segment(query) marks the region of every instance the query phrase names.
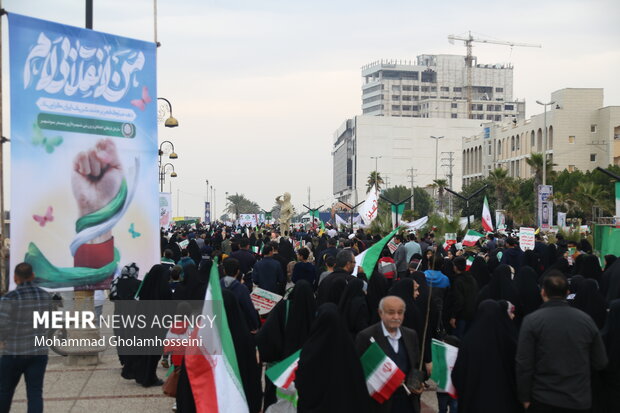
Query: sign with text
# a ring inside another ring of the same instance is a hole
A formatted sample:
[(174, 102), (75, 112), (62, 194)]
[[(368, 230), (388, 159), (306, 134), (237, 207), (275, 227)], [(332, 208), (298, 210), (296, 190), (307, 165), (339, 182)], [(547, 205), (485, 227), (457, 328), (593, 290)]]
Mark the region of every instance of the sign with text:
[(253, 304), (256, 309), (259, 313), (259, 315), (263, 315), (269, 313), (282, 298), (282, 296), (260, 288), (255, 287), (252, 292), (250, 296)]
[(150, 268), (160, 257), (159, 234), (160, 207), (156, 173), (158, 140), (157, 127), (156, 48), (155, 44), (10, 13), (8, 17), (9, 26), (11, 133), (11, 165), (14, 172), (11, 177), (11, 267), (23, 260), (33, 266), (37, 284), (44, 288), (106, 289), (121, 264), (134, 262), (141, 268)]
[(533, 250), (535, 246), (535, 229), (527, 227), (520, 227), (519, 234), (519, 242), (520, 248), (524, 251), (529, 250)]

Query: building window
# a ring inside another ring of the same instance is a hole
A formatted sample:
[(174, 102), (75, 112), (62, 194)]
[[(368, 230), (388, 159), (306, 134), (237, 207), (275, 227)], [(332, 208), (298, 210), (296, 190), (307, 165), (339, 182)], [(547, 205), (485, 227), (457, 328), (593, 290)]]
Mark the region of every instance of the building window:
[(411, 96), (405, 95), (403, 95), (401, 99), (404, 101), (411, 101)]
[(495, 92), (502, 93), (503, 93), (504, 89), (502, 88), (495, 88)]
[(462, 88), (460, 87), (454, 87), (453, 90), (455, 92), (462, 92)]
[(375, 95), (377, 96), (368, 97), (370, 98), (363, 99), (363, 104), (371, 103), (372, 102), (383, 99), (383, 95)]
[(421, 89), (422, 92), (427, 92), (429, 91), (429, 87), (427, 86), (422, 86)]
[(487, 146), (487, 155), (489, 155), (490, 157), (492, 150), (492, 145), (489, 143)]
[(419, 91), (419, 86), (415, 85), (413, 86), (412, 87), (412, 91)]
[(493, 121), (491, 120), (493, 120), (493, 115), (486, 115), (486, 119), (489, 120)]
[(590, 128), (592, 133), (596, 133), (597, 131), (597, 126), (596, 124), (592, 124)]
[(440, 87), (440, 91), (445, 92), (449, 92), (450, 88), (448, 87)]
[(413, 107), (412, 105), (412, 110), (415, 111), (419, 111), (419, 106), (415, 105)]
[(490, 111), (494, 111), (494, 105), (487, 105), (487, 109), (485, 110)]
[(400, 105), (392, 105), (392, 110), (395, 111), (399, 111), (400, 109)]
[(451, 118), (455, 119), (456, 118), (459, 116), (455, 113), (452, 113), (451, 116)]
[(392, 95), (392, 99), (393, 101), (397, 101), (400, 100), (400, 95)]
[(502, 118), (502, 116), (500, 115), (495, 115), (495, 119), (493, 119), (497, 122), (500, 122)]
[(403, 111), (409, 111), (411, 110), (411, 106), (409, 105), (403, 105), (402, 108)]
[(576, 169), (575, 165), (568, 165), (568, 171), (570, 172), (574, 172)]
[(457, 103), (451, 103), (451, 108), (455, 109), (456, 108), (458, 107)]
[(363, 93), (366, 94), (374, 92), (380, 90), (382, 90), (384, 85), (382, 83), (381, 85), (377, 85), (366, 89), (364, 89)]
[(411, 85), (403, 85), (402, 88), (403, 91), (411, 91), (412, 89)]
[(590, 154), (590, 161), (592, 162), (596, 162), (597, 155), (595, 154)]
[(435, 92), (437, 91), (437, 87), (436, 86), (432, 86), (431, 88), (431, 92)]
[(505, 110), (510, 111), (514, 110), (514, 105), (510, 105), (506, 104), (504, 107)]
[(575, 136), (569, 136), (568, 139), (568, 143), (570, 144), (574, 144), (575, 142)]
[(477, 119), (482, 120), (484, 120), (484, 116), (483, 114), (479, 114), (478, 116), (477, 114)]
[(398, 85), (392, 85), (392, 91), (400, 91), (401, 89), (402, 88)]

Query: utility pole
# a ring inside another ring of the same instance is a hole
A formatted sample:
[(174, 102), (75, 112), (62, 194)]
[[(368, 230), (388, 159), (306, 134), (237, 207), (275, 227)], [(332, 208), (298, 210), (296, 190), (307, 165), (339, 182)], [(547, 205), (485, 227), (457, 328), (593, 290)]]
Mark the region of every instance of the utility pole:
[(311, 188), (309, 185), (308, 190), (308, 205), (311, 205)]
[(435, 140), (435, 175), (434, 180), (437, 180), (438, 176), (438, 143), (440, 139), (444, 138), (444, 136), (438, 136), (440, 137), (433, 136), (431, 136), (429, 137)]
[(409, 173), (408, 178), (409, 176), (410, 181), (411, 191), (411, 210), (414, 211), (414, 187), (415, 173), (418, 171), (412, 167), (407, 170)]
[[(442, 157), (445, 153), (446, 157), (441, 158), (442, 162), (448, 162), (441, 165), (443, 166), (447, 166), (449, 169), (448, 177), (449, 181), (449, 185), (452, 190), (453, 183), (453, 178), (454, 156), (454, 152), (442, 152)], [(453, 213), (453, 207), (452, 196), (449, 199), (449, 213), (451, 217)]]

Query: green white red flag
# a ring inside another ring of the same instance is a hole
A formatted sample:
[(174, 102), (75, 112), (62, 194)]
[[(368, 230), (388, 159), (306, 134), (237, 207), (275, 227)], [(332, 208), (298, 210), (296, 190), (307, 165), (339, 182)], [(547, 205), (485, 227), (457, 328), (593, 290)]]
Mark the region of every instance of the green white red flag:
[(371, 397), (379, 403), (382, 403), (389, 399), (397, 388), (404, 382), (405, 375), (398, 367), (383, 351), (374, 340), (361, 357), (361, 361), (366, 381), (367, 388)]
[(491, 215), (488, 203), (487, 197), (485, 195), (482, 214), (482, 225), (484, 230), (488, 232), (492, 232), (494, 231), (493, 226)]
[(208, 322), (203, 327), (198, 326), (192, 331), (191, 338), (200, 339), (202, 343), (198, 346), (188, 347), (185, 358), (187, 372), (196, 406), (196, 413), (248, 413), (249, 409), (242, 384), (234, 346), (223, 304), (222, 293), (219, 278), (217, 259), (215, 259), (211, 271), (202, 312), (205, 320), (216, 320), (212, 327)]
[(466, 271), (469, 271), (474, 261), (474, 257), (471, 256), (467, 258), (466, 263)]
[(462, 241), (463, 246), (475, 246), (479, 239), (483, 237), (484, 235), (472, 230), (468, 230), (468, 231)]
[(291, 384), (295, 379), (295, 375), (298, 365), (301, 350), (299, 350), (293, 354), (269, 368), (265, 372), (267, 376), (273, 383), (276, 387), (281, 388), (288, 389)]
[(451, 379), (451, 375), (458, 353), (458, 348), (435, 339), (432, 339), (432, 359), (433, 367), (431, 377), (437, 384), (438, 389), (448, 393), (454, 398), (457, 397), (455, 388)]
[(365, 274), (370, 278), (372, 275), (375, 266), (379, 258), (382, 251), (385, 246), (397, 233), (401, 227), (399, 226), (379, 241), (355, 257), (356, 266), (352, 275), (357, 275), (357, 267), (360, 266), (363, 268)]

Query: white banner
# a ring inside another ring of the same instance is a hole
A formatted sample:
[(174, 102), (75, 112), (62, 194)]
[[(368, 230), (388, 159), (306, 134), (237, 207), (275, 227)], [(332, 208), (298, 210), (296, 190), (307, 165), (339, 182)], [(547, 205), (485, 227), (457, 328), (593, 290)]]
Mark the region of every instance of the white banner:
[(557, 215), (557, 224), (560, 229), (566, 227), (566, 220), (567, 214), (562, 212), (558, 212)]
[(362, 219), (366, 225), (370, 224), (378, 215), (378, 196), (376, 188), (372, 188), (367, 197), (364, 203), (360, 209), (360, 214), (362, 217)]
[(166, 229), (169, 227), (171, 220), (172, 215), (173, 217), (172, 210), (171, 193), (167, 192), (160, 192), (159, 197), (159, 204), (160, 214), (159, 212), (160, 221), (159, 225), (161, 229), (162, 228)]

